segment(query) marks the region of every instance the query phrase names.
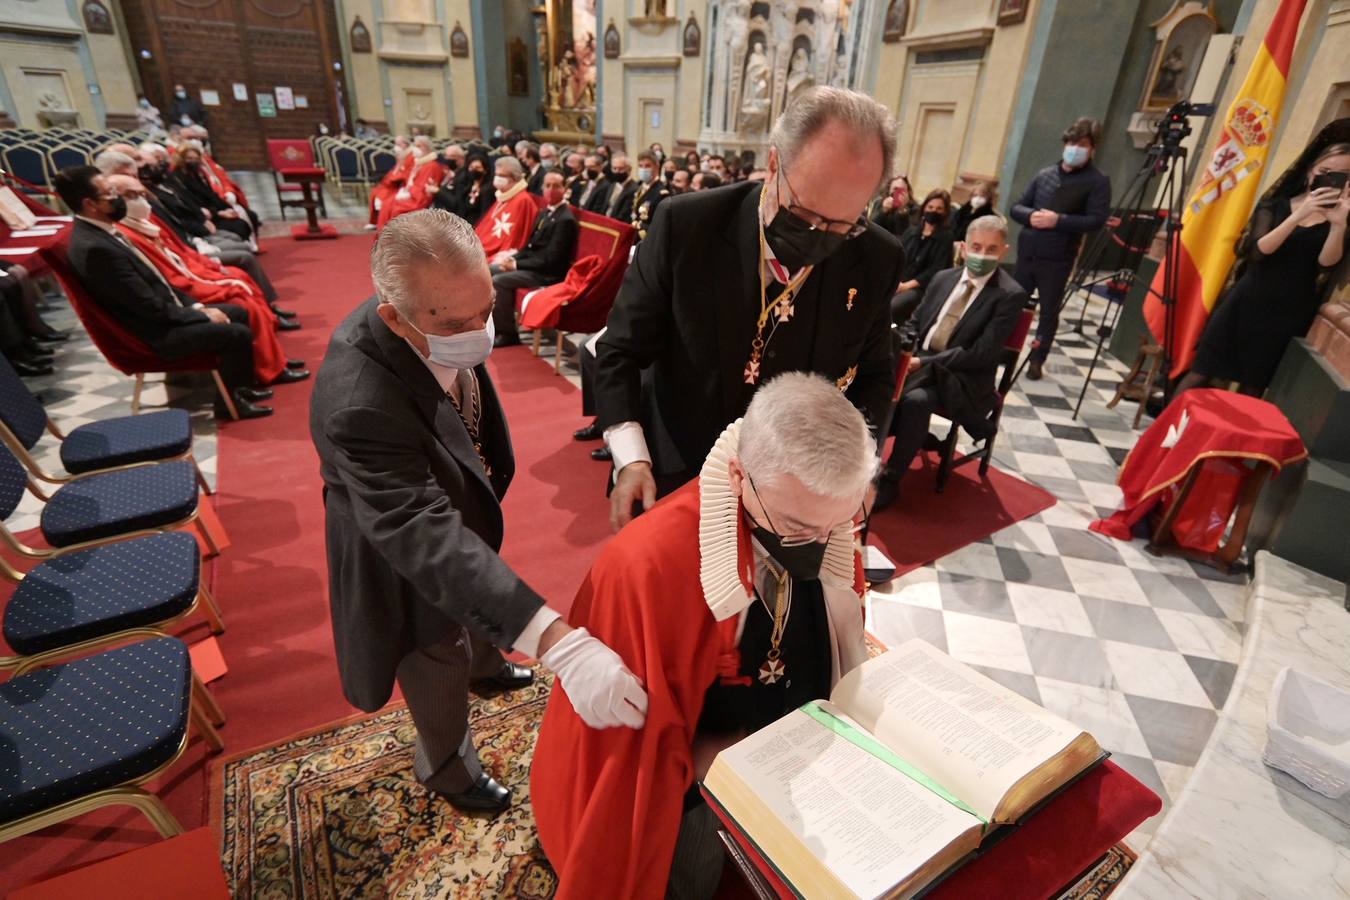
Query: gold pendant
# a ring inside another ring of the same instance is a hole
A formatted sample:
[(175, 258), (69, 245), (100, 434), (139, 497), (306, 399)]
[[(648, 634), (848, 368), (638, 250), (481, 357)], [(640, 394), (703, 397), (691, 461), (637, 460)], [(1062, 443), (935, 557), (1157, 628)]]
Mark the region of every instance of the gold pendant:
[(848, 311), (852, 311), (854, 304), (854, 299), (858, 292), (856, 288), (850, 288), (848, 291), (846, 307)]
[(770, 656), (760, 667), (758, 678), (763, 684), (767, 685), (775, 683), (785, 676), (785, 667), (781, 659), (776, 656), (776, 651), (771, 651)]
[(744, 382), (752, 385), (757, 384), (760, 376), (760, 364), (758, 358), (752, 358), (747, 364), (744, 371)]
[(777, 316), (778, 323), (786, 323), (791, 320), (795, 312), (795, 308), (790, 297), (785, 299), (778, 305)]

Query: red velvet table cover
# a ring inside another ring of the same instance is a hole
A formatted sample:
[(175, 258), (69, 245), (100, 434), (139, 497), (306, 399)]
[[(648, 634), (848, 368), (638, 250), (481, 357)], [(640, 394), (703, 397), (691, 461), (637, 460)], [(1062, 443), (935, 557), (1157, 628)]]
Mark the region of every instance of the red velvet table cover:
[[(1194, 466), (1209, 458), (1254, 459), (1269, 463), (1276, 472), (1285, 466), (1308, 455), (1301, 438), (1278, 407), (1258, 398), (1218, 389), (1193, 389), (1178, 396), (1140, 437), (1122, 466), (1118, 481), (1123, 493), (1122, 508), (1109, 517), (1089, 524), (1090, 529), (1120, 540), (1131, 540), (1133, 527), (1161, 500), (1164, 489), (1182, 480)], [(1164, 446), (1174, 425), (1180, 432), (1171, 447)]]
[(318, 167), (291, 167), (278, 170), (284, 180), (297, 182), (321, 179), (326, 177), (326, 170)]

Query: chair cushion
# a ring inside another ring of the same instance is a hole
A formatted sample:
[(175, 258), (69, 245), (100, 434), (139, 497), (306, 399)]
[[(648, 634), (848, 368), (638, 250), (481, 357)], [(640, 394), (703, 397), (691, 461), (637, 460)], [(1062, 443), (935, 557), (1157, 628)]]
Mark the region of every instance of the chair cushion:
[(191, 418), (186, 410), (173, 409), (92, 422), (72, 430), (60, 447), (60, 458), (67, 472), (75, 474), (134, 463), (160, 460), (182, 455), (190, 450), (192, 442)]
[(42, 563), (29, 572), (18, 585), (4, 611), (3, 634), (6, 641), (19, 654), (29, 655), (128, 629), (162, 622), (189, 609), (200, 586), (200, 552), (195, 537), (185, 532), (171, 532), (78, 551)]
[(0, 822), (8, 822), (88, 794), (144, 777), (174, 757), (186, 733), (191, 695), (191, 671), (187, 646), (175, 638), (163, 636), (15, 678), (0, 686), (0, 807)]
[(40, 526), (47, 543), (57, 547), (123, 534), (132, 531), (166, 526), (182, 520), (195, 511), (198, 500), (197, 485), (192, 464), (187, 461), (175, 461), (95, 475), (65, 485), (56, 492), (41, 513)]

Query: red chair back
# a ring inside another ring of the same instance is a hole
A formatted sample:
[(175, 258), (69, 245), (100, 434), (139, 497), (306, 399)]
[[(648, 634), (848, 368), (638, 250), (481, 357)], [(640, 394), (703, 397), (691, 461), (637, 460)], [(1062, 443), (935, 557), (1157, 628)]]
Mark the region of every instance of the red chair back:
[(1024, 347), (1027, 338), (1030, 332), (1035, 316), (1035, 304), (1029, 301), (1027, 305), (1021, 310), (1017, 324), (1006, 343), (1005, 348), (1019, 354)]
[(66, 242), (43, 251), (43, 256), (65, 291), (77, 315), (85, 327), (92, 341), (112, 366), (127, 375), (155, 372), (188, 371), (208, 371), (218, 368), (218, 358), (212, 353), (180, 358), (170, 361), (157, 356), (143, 341), (129, 332), (90, 297), (79, 278), (69, 264), (66, 254)]
[(313, 168), (317, 166), (313, 148), (307, 139), (268, 139), (266, 143), (270, 165), (274, 171), (279, 172), (289, 169), (302, 168)]
[(573, 212), (579, 223), (575, 260), (594, 255), (605, 261), (584, 294), (560, 309), (559, 330), (573, 332), (595, 332), (604, 326), (616, 297), (628, 264), (629, 254), (636, 238), (636, 230), (630, 225), (608, 217), (573, 207)]

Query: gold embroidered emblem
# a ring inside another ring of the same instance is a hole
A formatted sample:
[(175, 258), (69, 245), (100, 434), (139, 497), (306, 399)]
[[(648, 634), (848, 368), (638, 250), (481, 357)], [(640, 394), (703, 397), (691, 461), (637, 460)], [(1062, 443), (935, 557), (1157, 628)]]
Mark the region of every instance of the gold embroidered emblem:
[(854, 300), (858, 292), (856, 288), (849, 288), (847, 297), (846, 308), (850, 312), (853, 308), (854, 304)]
[(851, 385), (856, 377), (858, 367), (855, 365), (849, 368), (836, 382), (836, 386), (841, 392), (845, 392)]

